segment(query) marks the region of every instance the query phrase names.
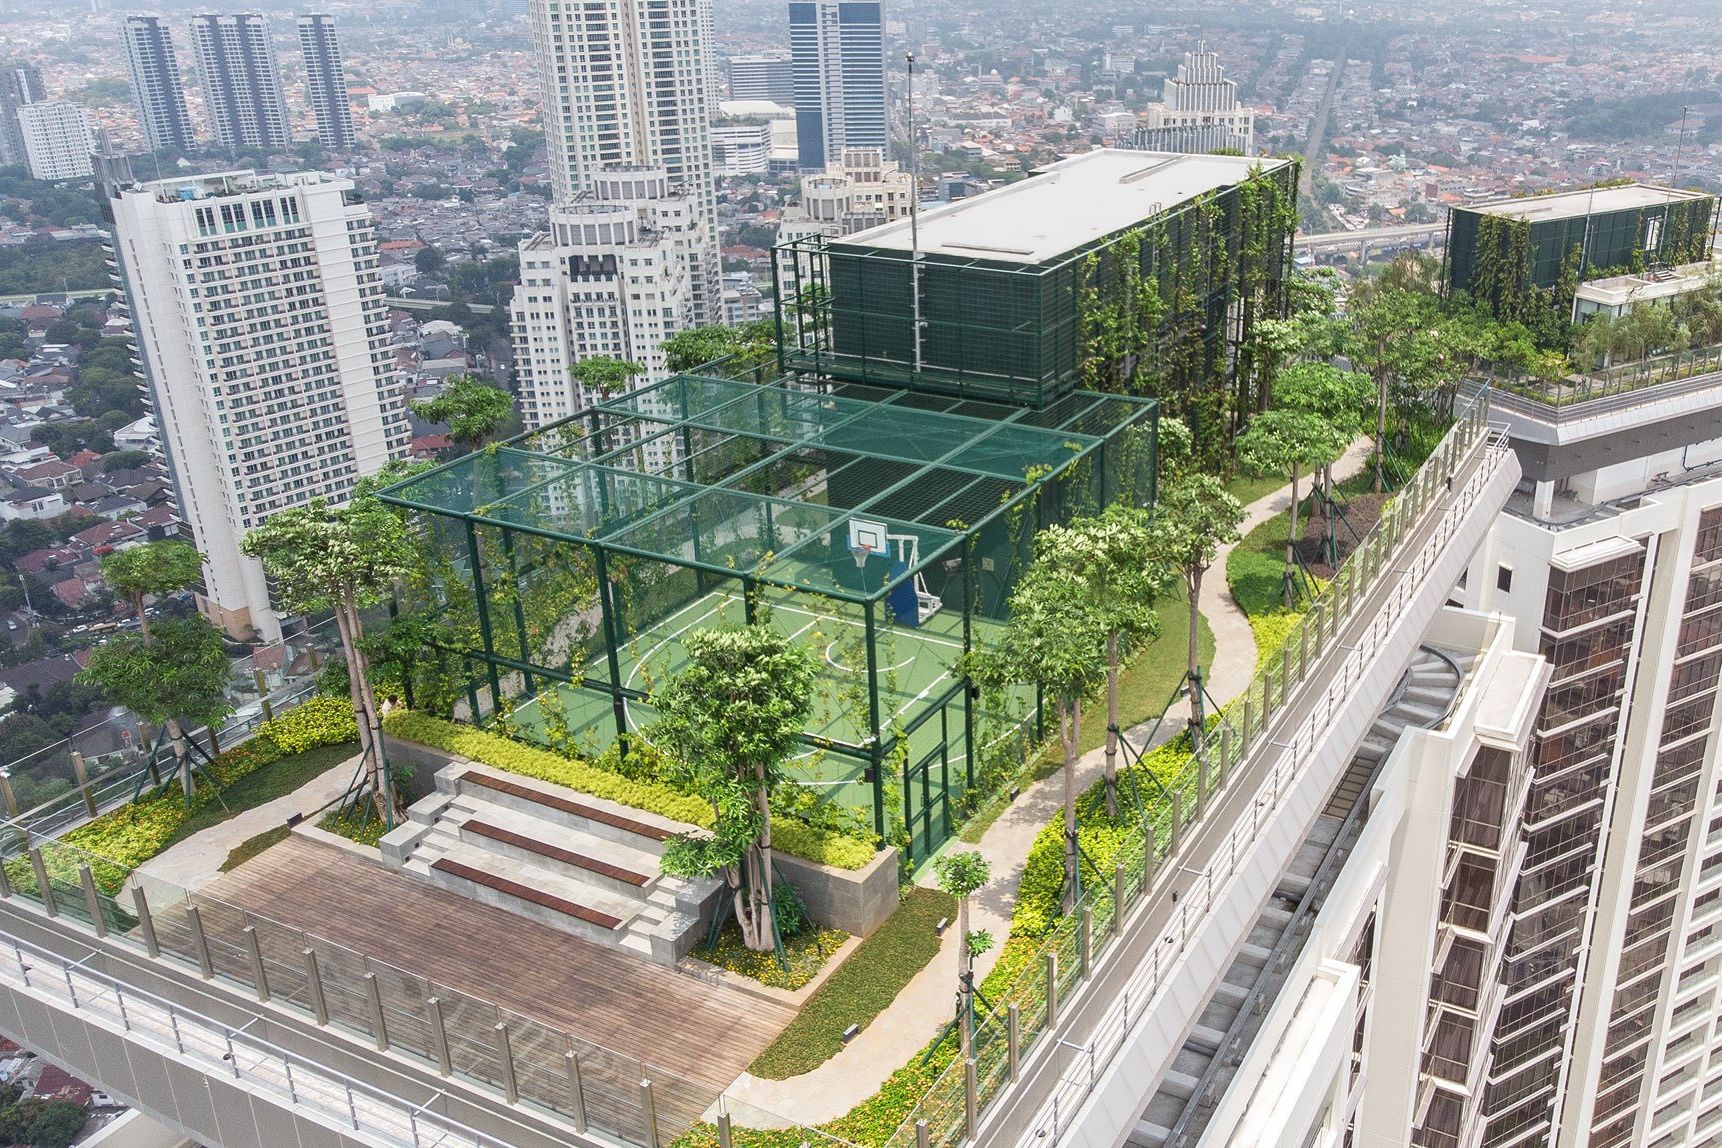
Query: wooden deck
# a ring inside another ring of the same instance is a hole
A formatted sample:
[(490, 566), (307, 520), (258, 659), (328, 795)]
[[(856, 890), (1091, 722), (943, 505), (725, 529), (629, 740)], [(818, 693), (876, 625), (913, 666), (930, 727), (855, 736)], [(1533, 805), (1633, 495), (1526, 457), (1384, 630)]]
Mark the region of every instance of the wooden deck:
[(792, 1007), (702, 980), (468, 899), (297, 833), (202, 890), (203, 895), (271, 919), (437, 983), (494, 1003), (705, 1087), (714, 1098), (738, 1076), (796, 1015)]

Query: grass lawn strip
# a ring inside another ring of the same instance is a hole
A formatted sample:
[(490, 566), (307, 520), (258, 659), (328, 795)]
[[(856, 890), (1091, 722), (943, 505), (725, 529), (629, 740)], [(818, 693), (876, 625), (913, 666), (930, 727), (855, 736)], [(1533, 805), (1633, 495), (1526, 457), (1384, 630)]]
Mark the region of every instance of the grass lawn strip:
[(781, 1081), (816, 1069), (843, 1047), (842, 1033), (851, 1025), (868, 1025), (937, 954), (942, 940), (934, 930), (938, 921), (955, 917), (956, 900), (942, 891), (915, 886), (909, 889), (897, 911), (840, 966), (803, 1006), (801, 1012), (748, 1069), (753, 1075)]
[(319, 747), (286, 758), (240, 779), (221, 792), (216, 799), (198, 809), (182, 822), (162, 847), (163, 851), (203, 830), (221, 823), (238, 814), (294, 792), (313, 779), (357, 754), (359, 750), (357, 742), (345, 742), (334, 745)]

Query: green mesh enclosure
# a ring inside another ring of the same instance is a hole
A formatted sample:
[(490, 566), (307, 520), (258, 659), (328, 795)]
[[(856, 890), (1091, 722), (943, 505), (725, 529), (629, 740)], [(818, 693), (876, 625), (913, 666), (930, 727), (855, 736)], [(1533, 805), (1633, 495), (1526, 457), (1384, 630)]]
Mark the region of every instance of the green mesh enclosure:
[[(601, 404), (578, 416), (440, 466), (381, 492), (383, 500), (411, 511), (438, 553), (441, 575), (411, 609), (437, 610), (466, 647), (437, 651), (470, 671), (462, 715), (492, 721), (565, 752), (598, 755), (623, 735), (648, 735), (654, 687), (686, 663), (685, 637), (700, 628), (754, 621), (776, 625), (815, 654), (822, 671), (815, 709), (794, 767), (797, 799), (826, 810), (823, 816), (927, 856), (958, 823), (986, 742), (1014, 747), (1036, 710), (1028, 693), (987, 701), (972, 695), (959, 667), (963, 654), (994, 639), (1036, 531), (1117, 499), (1145, 506), (1153, 499), (1155, 403), (1151, 400), (1073, 391), (1038, 410), (859, 385), (725, 377), (717, 370), (672, 378)], [(850, 547), (852, 521), (889, 539), (883, 552), (856, 554)]]

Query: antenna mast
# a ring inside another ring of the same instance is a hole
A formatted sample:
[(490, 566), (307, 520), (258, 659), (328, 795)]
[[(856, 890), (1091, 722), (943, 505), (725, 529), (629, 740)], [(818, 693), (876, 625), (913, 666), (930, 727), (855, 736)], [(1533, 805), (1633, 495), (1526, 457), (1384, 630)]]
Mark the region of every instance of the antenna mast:
[(920, 268), (921, 256), (918, 239), (918, 143), (915, 129), (913, 84), (915, 56), (912, 52), (906, 54), (908, 78), (907, 93), (907, 125), (911, 182), (909, 211), (911, 250), (911, 284), (914, 369), (919, 372), (923, 365), (923, 324), (921, 314)]

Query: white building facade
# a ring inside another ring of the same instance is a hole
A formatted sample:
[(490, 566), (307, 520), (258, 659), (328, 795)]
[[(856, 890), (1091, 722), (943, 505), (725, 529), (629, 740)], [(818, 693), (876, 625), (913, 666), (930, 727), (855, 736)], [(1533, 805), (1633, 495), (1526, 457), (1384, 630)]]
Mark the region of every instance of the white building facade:
[(239, 553), (241, 538), (273, 514), (320, 497), (338, 503), (348, 498), (357, 480), (407, 452), (409, 428), (401, 382), (394, 372), (372, 217), (348, 180), (317, 173), (263, 174), (238, 172), (145, 183), (120, 192), (114, 202), (114, 249), (132, 315), (134, 335), (185, 520), (205, 561), (206, 613), (231, 633), (276, 641), (282, 631), (259, 564)]
[(129, 68), (146, 144), (150, 150), (193, 150), (196, 143), (187, 107), (183, 82), (170, 30), (163, 18), (154, 16), (127, 16), (124, 27), (124, 37)]
[(1227, 78), (1216, 53), (1207, 50), (1205, 43), (1199, 43), (1194, 51), (1186, 54), (1175, 75), (1164, 82), (1162, 100), (1147, 106), (1138, 133), (1137, 148), (1153, 151), (1210, 152), (1223, 149), (1238, 151), (1245, 155), (1254, 155), (1254, 110), (1238, 104), (1236, 82)]
[(609, 0), (577, 4), (554, 0), (531, 0), (530, 10), (543, 99), (543, 116), (554, 202), (565, 209), (592, 195), (598, 176), (616, 166), (662, 169), (680, 194), (698, 208), (695, 230), (700, 241), (690, 268), (696, 314), (702, 322), (716, 322), (720, 313), (721, 288), (710, 122), (712, 106), (711, 57), (705, 40), (710, 24), (710, 0)]
[(575, 204), (551, 208), (550, 230), (520, 244), (522, 282), (515, 290), (511, 314), (521, 414), (527, 427), (542, 426), (578, 412), (599, 397), (586, 391), (571, 374), (575, 364), (591, 357), (608, 357), (638, 364), (644, 370), (631, 383), (639, 385), (664, 378), (663, 340), (681, 330), (699, 323), (691, 273), (704, 239), (700, 206), (662, 168), (625, 168), (602, 172), (593, 179), (593, 195)]
[(92, 173), (92, 136), (87, 112), (81, 105), (59, 101), (46, 101), (26, 105), (17, 111), (26, 158), (33, 179), (53, 181), (89, 177)]

